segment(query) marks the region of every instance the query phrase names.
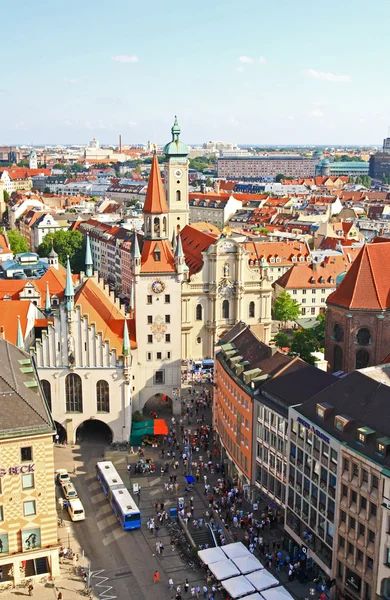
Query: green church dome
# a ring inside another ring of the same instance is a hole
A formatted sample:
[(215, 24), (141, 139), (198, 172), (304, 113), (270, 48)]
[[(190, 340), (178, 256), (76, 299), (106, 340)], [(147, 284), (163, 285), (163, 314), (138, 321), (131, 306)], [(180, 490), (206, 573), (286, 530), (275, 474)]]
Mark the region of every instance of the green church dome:
[(189, 155), (189, 149), (187, 145), (180, 141), (179, 137), (181, 132), (176, 115), (174, 124), (171, 130), (172, 134), (172, 141), (168, 143), (164, 147), (164, 153), (167, 157), (172, 156), (179, 156), (184, 157)]

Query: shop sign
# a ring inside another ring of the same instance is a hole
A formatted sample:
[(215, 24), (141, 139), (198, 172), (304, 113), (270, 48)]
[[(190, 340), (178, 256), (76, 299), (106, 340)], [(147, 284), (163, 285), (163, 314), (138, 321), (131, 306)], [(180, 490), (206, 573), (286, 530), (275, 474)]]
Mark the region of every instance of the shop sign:
[(14, 466), (12, 467), (7, 468), (3, 467), (0, 467), (0, 477), (3, 477), (7, 475), (13, 475), (24, 474), (28, 473), (35, 472), (35, 466), (33, 462), (32, 464), (26, 465), (28, 464)]
[(323, 440), (327, 443), (330, 444), (330, 438), (328, 437), (313, 425), (301, 417), (298, 417), (297, 420), (299, 423), (311, 431), (318, 437)]
[(351, 570), (347, 569), (346, 576), (346, 583), (352, 587), (354, 589), (359, 592), (360, 592), (361, 588), (361, 577), (358, 576), (353, 572)]

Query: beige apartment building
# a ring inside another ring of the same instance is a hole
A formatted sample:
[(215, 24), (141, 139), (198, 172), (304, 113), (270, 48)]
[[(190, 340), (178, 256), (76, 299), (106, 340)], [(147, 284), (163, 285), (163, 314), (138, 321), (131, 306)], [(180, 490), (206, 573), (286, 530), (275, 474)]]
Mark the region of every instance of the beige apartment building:
[(45, 575), (59, 576), (59, 572), (56, 501), (55, 495), (53, 441), (55, 427), (39, 383), (35, 367), (28, 354), (0, 338), (0, 361), (1, 365), (0, 392), (2, 415), (0, 422), (0, 586), (19, 585), (23, 579), (40, 578)]

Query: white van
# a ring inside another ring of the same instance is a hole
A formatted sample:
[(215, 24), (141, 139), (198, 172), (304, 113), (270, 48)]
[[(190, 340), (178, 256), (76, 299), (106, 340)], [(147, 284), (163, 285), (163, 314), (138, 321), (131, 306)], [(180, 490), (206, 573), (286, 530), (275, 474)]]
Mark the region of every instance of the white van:
[(69, 514), (72, 521), (77, 521), (86, 519), (85, 518), (85, 512), (82, 504), (80, 500), (77, 498), (78, 499), (73, 499), (69, 500), (68, 511)]

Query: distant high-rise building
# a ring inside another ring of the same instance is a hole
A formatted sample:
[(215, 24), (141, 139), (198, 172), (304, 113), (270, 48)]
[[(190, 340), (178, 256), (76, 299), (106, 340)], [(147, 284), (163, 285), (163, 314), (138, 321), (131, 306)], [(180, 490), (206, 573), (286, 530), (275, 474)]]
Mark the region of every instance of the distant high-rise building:
[(384, 175), (389, 177), (390, 173), (390, 137), (388, 137), (383, 140), (383, 147), (382, 151), (375, 154), (370, 157), (369, 169), (369, 173), (372, 178), (377, 179), (382, 179)]

